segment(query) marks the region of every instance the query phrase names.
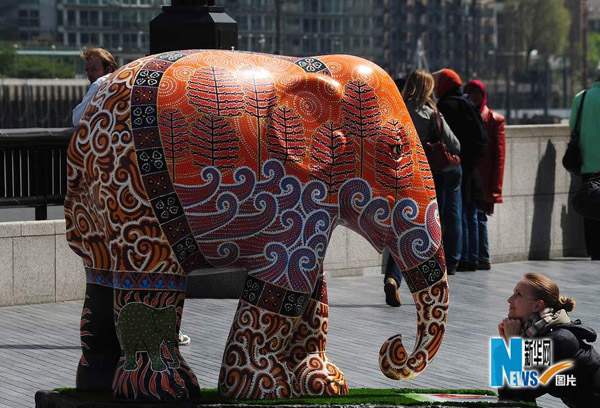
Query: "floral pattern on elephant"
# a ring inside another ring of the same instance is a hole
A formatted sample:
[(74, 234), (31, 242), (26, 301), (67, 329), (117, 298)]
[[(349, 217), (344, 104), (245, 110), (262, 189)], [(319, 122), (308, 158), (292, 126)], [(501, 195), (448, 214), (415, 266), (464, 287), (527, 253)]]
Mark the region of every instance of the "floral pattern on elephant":
[(227, 51), (187, 50), (144, 57), (120, 69), (102, 86), (88, 107), (70, 145), (68, 156), (69, 189), (65, 203), (69, 244), (84, 260), (88, 282), (82, 336), (86, 343), (78, 373), (78, 389), (112, 388), (114, 395), (135, 398), (188, 398), (199, 393), (197, 380), (174, 344), (174, 350), (163, 349), (181, 364), (158, 372), (159, 362), (138, 351), (135, 367), (130, 350), (117, 335), (120, 315), (137, 302), (159, 309), (173, 306), (177, 310), (170, 327), (177, 333), (182, 315), (186, 275), (199, 267), (238, 266), (249, 272), (225, 350), (218, 389), (223, 395), (241, 398), (287, 398), (295, 395), (342, 394), (348, 391), (342, 372), (325, 354), (328, 307), (322, 265), (333, 229), (342, 224), (362, 235), (378, 252), (388, 247), (404, 273), (418, 310), (417, 343), (410, 355), (398, 340), (384, 344), (380, 365), (386, 376), (408, 379), (424, 370), (440, 347), (448, 310), (448, 290), (435, 191), (427, 160), (402, 98), (392, 79), (379, 66), (358, 57), (335, 55), (301, 58)]
[(162, 308), (154, 308), (142, 303), (130, 303), (121, 309), (117, 322), (117, 333), (125, 354), (124, 370), (132, 371), (138, 368), (136, 354), (142, 352), (148, 353), (153, 371), (162, 371), (167, 369), (162, 357), (161, 347), (165, 344), (172, 362), (168, 364), (172, 367), (179, 367), (178, 357), (173, 347), (177, 341), (176, 332), (176, 310), (174, 306)]

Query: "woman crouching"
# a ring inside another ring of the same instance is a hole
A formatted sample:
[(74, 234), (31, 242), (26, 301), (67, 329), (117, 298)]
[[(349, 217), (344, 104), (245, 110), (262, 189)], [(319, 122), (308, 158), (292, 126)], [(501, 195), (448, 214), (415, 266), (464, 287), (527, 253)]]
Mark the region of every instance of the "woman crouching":
[(509, 306), (508, 316), (498, 326), (499, 335), (509, 342), (510, 337), (537, 338), (551, 339), (553, 364), (566, 360), (573, 360), (574, 367), (559, 373), (575, 376), (575, 386), (556, 386), (556, 375), (545, 386), (539, 385), (535, 388), (515, 388), (503, 387), (498, 390), (501, 399), (533, 401), (538, 397), (547, 393), (562, 400), (569, 407), (600, 407), (600, 356), (589, 342), (596, 341), (596, 334), (594, 330), (581, 324), (579, 320), (572, 322), (567, 312), (574, 310), (576, 300), (560, 296), (558, 286), (554, 281), (543, 275), (535, 273), (528, 273), (517, 284), (512, 295), (508, 300)]

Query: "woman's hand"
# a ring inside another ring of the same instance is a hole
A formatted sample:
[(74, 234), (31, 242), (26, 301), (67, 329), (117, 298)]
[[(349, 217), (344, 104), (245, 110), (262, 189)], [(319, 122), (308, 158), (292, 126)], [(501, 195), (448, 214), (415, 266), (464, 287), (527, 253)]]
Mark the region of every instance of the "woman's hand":
[(505, 318), (498, 326), (498, 330), (501, 337), (502, 337), (508, 342), (511, 337), (521, 337), (522, 327), (520, 320), (516, 319)]
[(498, 324), (498, 330), (499, 336), (503, 338), (506, 341), (505, 333), (504, 328), (504, 320)]

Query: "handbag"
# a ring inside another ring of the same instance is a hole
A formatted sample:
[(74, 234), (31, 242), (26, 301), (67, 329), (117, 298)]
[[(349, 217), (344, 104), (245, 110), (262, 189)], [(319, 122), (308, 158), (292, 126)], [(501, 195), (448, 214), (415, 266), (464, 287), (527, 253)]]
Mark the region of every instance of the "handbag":
[(581, 102), (578, 109), (575, 125), (573, 130), (566, 150), (562, 160), (563, 167), (572, 174), (580, 174), (582, 165), (583, 163), (581, 151), (579, 146), (580, 132), (580, 122), (582, 110), (587, 90), (583, 93)]
[(430, 126), (430, 133), (432, 136), (429, 141), (424, 144), (424, 149), (432, 172), (445, 172), (460, 165), (460, 157), (451, 153), (443, 141), (442, 136), (442, 120), (437, 109), (434, 108), (433, 118), (433, 126)]

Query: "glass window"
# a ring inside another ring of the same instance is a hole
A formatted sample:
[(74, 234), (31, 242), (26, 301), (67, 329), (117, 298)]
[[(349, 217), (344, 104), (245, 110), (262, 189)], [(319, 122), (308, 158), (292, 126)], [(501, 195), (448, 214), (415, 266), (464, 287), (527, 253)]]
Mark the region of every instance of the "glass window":
[(103, 11), (102, 14), (102, 26), (105, 27), (115, 28), (119, 28), (119, 17), (118, 12), (114, 11)]
[(263, 29), (262, 24), (262, 16), (258, 15), (253, 15), (251, 16), (250, 29), (253, 30), (259, 30)]

